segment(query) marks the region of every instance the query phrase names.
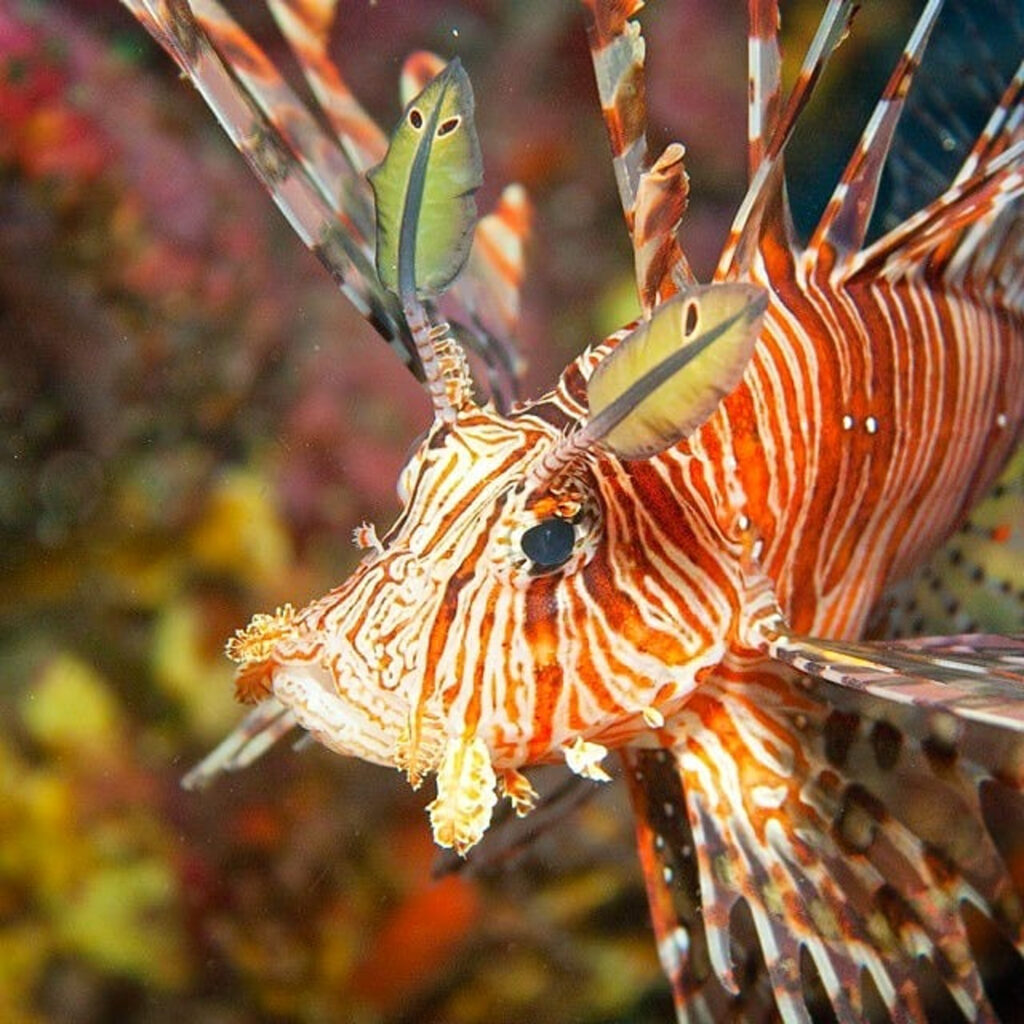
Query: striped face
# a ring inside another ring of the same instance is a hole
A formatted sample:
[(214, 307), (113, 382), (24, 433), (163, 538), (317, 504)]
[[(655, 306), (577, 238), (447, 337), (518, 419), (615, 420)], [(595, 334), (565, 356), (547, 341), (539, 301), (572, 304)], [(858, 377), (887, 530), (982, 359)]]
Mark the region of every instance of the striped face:
[(490, 768), (512, 772), (521, 765), (565, 757), (579, 769), (578, 751), (587, 751), (584, 774), (595, 774), (605, 746), (619, 746), (676, 711), (706, 671), (720, 661), (740, 606), (739, 545), (728, 540), (707, 509), (678, 503), (679, 472), (702, 473), (699, 465), (620, 462), (608, 455), (584, 455), (550, 488), (530, 490), (530, 468), (562, 438), (562, 428), (584, 412), (580, 401), (585, 360), (569, 369), (560, 389), (510, 419), (476, 407), (463, 410), (453, 428), (436, 422), (400, 476), (403, 513), (381, 542), (369, 531), (366, 556), (349, 581), (298, 615), (282, 612), (270, 645), (235, 646), (243, 680), (257, 697), (272, 691), (320, 741), (339, 752), (402, 767), (414, 783), (442, 766), (447, 753), (473, 744)]

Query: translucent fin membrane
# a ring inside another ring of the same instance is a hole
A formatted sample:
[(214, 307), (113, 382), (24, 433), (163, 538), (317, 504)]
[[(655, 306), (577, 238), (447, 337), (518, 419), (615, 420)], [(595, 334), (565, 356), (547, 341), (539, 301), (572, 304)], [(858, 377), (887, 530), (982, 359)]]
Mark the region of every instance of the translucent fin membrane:
[(1016, 971), (1021, 970), (1022, 916), (1010, 874), (981, 817), (980, 785), (992, 776), (946, 730), (915, 737), (883, 718), (840, 709), (793, 671), (777, 663), (723, 672), (696, 693), (676, 722), (659, 734), (662, 750), (627, 754), (641, 853), (663, 966), (671, 979), (681, 1021), (769, 1018), (771, 1005), (786, 1024), (822, 1019), (948, 1020), (957, 1006), (968, 1020), (996, 1020), (972, 943), (967, 907), (1005, 942)]
[(972, 171), (967, 157), (991, 119), (1019, 61), (1024, 38), (1024, 13), (1017, 3), (1000, 0), (948, 0), (932, 34), (927, 53), (906, 98), (906, 111), (898, 126), (883, 176), (878, 207), (867, 237), (873, 241), (937, 198), (956, 178)]

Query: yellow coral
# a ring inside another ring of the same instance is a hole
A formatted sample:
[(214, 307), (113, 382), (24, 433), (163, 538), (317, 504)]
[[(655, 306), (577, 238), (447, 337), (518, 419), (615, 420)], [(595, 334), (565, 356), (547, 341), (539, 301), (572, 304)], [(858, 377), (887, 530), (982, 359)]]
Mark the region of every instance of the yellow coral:
[(224, 661), (219, 650), (211, 653), (204, 641), (202, 611), (195, 601), (175, 601), (163, 609), (155, 624), (152, 646), (152, 669), (157, 684), (180, 704), (187, 715), (193, 730), (204, 737), (214, 737), (237, 719), (237, 709), (231, 693), (232, 667)]
[(63, 751), (92, 755), (109, 750), (116, 742), (123, 727), (120, 711), (104, 679), (89, 665), (70, 654), (60, 654), (49, 663), (38, 680), (22, 697), (20, 704), (21, 717), (30, 734), (43, 745)]
[(204, 515), (193, 532), (190, 546), (195, 563), (211, 570), (225, 572), (257, 585), (272, 581), (284, 571), (291, 559), (291, 544), (273, 501), (271, 491), (265, 478), (251, 471), (237, 469), (224, 474), (210, 496)]

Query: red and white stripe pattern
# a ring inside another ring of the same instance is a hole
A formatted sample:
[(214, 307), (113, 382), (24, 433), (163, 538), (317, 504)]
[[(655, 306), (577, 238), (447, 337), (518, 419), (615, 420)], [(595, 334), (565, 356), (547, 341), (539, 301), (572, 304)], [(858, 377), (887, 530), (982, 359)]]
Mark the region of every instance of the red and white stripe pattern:
[(646, 99), (644, 79), (645, 44), (637, 23), (629, 20), (644, 7), (643, 0), (583, 0), (589, 41), (601, 107), (612, 152), (613, 165), (625, 220), (633, 243), (638, 294), (644, 315), (648, 317), (655, 306), (696, 280), (676, 236), (688, 202), (689, 182), (684, 163), (685, 148), (679, 143), (670, 144), (653, 164), (649, 162), (646, 134)]

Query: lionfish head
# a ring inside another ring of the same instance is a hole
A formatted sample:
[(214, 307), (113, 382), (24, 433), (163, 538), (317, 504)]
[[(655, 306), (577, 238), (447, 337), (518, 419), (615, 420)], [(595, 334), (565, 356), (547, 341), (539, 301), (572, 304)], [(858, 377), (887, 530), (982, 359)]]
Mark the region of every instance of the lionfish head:
[[(347, 582), (298, 613), (289, 608), (258, 617), (230, 643), (229, 653), (239, 663), (238, 696), (250, 702), (274, 696), (321, 742), (337, 752), (400, 767), (415, 786), (427, 773), (438, 773), (438, 798), (432, 808), (435, 837), (443, 844), (468, 849), (486, 829), (499, 785), (521, 812), (529, 808), (533, 793), (519, 767), (563, 758), (582, 776), (607, 778), (600, 764), (606, 752), (662, 725), (723, 655), (741, 600), (742, 543), (700, 501), (680, 505), (676, 482), (655, 455), (640, 454), (676, 441), (674, 429), (656, 445), (653, 428), (632, 422), (633, 411), (645, 403), (633, 395), (627, 415), (615, 404), (627, 388), (612, 384), (608, 402), (594, 385), (626, 357), (636, 363), (635, 335), (652, 333), (649, 324), (570, 365), (555, 392), (506, 416), (464, 400), (452, 422), (438, 415), (398, 478), (402, 513), (382, 539), (367, 525), (356, 532), (367, 554)], [(742, 318), (749, 328), (759, 319), (745, 307), (755, 293), (742, 286)], [(631, 370), (630, 386), (645, 373), (642, 365)], [(696, 316), (669, 303), (668, 314)]]
[[(260, 706), (187, 780), (194, 785), (224, 767), (238, 767), (296, 723), (334, 751), (402, 768), (414, 785), (436, 772), (438, 795), (430, 810), (437, 842), (466, 851), (486, 830), (499, 789), (524, 813), (535, 796), (520, 766), (563, 758), (577, 773), (600, 780), (606, 751), (660, 727), (722, 656), (736, 625), (742, 544), (735, 531), (737, 516), (710, 481), (712, 459), (694, 453), (694, 501), (687, 500), (678, 457), (668, 466), (658, 455), (690, 438), (738, 384), (753, 352), (767, 300), (760, 288), (735, 282), (698, 286), (687, 272), (645, 291), (644, 321), (572, 363), (550, 395), (506, 413), (476, 404), (461, 336), (440, 319), (439, 296), (449, 291), (456, 328), (514, 320), (523, 200), (507, 192), (495, 212), (478, 222), (475, 198), (484, 176), (471, 85), (461, 63), (430, 58), (406, 68), (417, 87), (388, 141), (367, 121), (345, 151), (352, 192), (362, 197), (344, 229), (287, 162), (270, 166), (261, 150), (248, 151), (254, 166), (347, 291), (424, 383), (435, 421), (400, 476), (400, 518), (382, 539), (367, 525), (356, 532), (366, 556), (346, 582), (299, 612), (288, 606), (256, 617), (229, 642), (240, 699)], [(646, 215), (672, 237), (686, 197), (681, 147), (675, 146), (653, 180)], [(212, 33), (241, 53), (245, 34), (229, 19), (207, 16), (194, 24), (185, 10), (169, 34), (159, 17), (139, 16), (189, 67), (205, 50), (176, 48), (180, 35)], [(299, 105), (291, 104), (280, 125), (269, 119), (260, 127), (288, 144), (290, 117), (313, 129)], [(488, 373), (506, 373), (509, 352), (483, 346)], [(319, 22), (302, 35), (302, 54), (324, 42)], [(685, 265), (662, 254), (650, 257), (659, 267)], [(668, 213), (656, 201), (664, 193), (676, 197)], [(372, 189), (373, 229), (365, 203)]]

